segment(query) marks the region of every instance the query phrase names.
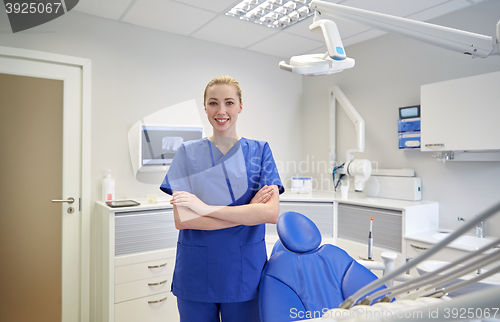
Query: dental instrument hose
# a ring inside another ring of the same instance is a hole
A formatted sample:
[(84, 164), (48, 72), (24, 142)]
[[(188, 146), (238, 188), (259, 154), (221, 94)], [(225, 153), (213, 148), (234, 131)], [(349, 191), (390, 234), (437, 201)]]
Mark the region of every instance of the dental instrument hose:
[(431, 294), (427, 295), (427, 297), (436, 297), (438, 298), (457, 290), (461, 288), (480, 281), (489, 277), (499, 272), (500, 272), (500, 265), (495, 268), (488, 271), (469, 280), (466, 280), (452, 285), (437, 291)]
[(422, 262), (430, 257), (445, 247), (450, 243), (482, 221), (485, 221), (486, 219), (500, 211), (500, 202), (499, 202), (483, 212), (444, 239), (429, 250), (400, 267), (389, 274), (382, 277), (365, 286), (356, 292), (342, 303), (339, 308), (349, 309), (364, 295), (383, 285), (388, 281), (391, 280)]
[(334, 186), (334, 190), (335, 192), (339, 184), (341, 179), (344, 175), (345, 174), (339, 174), (339, 177), (337, 182), (335, 185), (335, 174), (337, 170), (344, 167), (345, 163), (341, 165), (340, 166), (334, 167), (332, 174)]
[[(474, 271), (481, 267), (489, 265), (499, 260), (500, 258), (500, 250), (484, 258), (478, 262), (471, 263), (463, 267), (459, 267), (446, 273), (446, 276), (437, 275), (431, 274), (433, 275), (430, 279), (425, 281), (410, 288), (414, 288), (415, 292), (411, 292), (400, 298), (400, 300), (411, 299), (417, 298), (422, 295), (431, 290), (442, 286), (457, 279), (464, 275)], [(400, 291), (399, 294), (393, 294), (396, 296), (405, 292)]]
[[(433, 275), (429, 274), (423, 275), (402, 283), (396, 286), (378, 291), (368, 296), (367, 300), (371, 302), (378, 297), (390, 293), (391, 298), (400, 294), (400, 290), (404, 293), (409, 288), (413, 287), (422, 281), (425, 281), (433, 277), (431, 276), (448, 270), (458, 265), (473, 259), (478, 256), (482, 255), (482, 253), (492, 248), (500, 243), (500, 239), (496, 239), (481, 248), (462, 257), (434, 271), (433, 270)], [(380, 301), (384, 301), (389, 299), (388, 294)]]

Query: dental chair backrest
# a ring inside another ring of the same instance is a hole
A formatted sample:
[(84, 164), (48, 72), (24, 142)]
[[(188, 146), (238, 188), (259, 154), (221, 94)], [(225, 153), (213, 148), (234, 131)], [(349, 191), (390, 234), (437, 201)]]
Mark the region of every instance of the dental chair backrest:
[(270, 322), (293, 321), (320, 317), (329, 309), (336, 308), (347, 298), (361, 288), (377, 278), (372, 272), (357, 262), (343, 250), (333, 245), (327, 244), (320, 247), (321, 241), (321, 235), (315, 224), (308, 217), (296, 212), (285, 212), (280, 217), (277, 224), (279, 239), (273, 249), (272, 254), (262, 273), (259, 292), (259, 306), (261, 322)]

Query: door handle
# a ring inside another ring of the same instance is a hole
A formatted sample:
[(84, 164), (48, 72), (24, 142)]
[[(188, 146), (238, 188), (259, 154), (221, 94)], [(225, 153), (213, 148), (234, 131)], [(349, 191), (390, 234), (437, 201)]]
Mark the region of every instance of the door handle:
[(71, 197), (66, 200), (52, 200), (53, 203), (67, 203), (72, 204), (75, 200), (75, 199)]

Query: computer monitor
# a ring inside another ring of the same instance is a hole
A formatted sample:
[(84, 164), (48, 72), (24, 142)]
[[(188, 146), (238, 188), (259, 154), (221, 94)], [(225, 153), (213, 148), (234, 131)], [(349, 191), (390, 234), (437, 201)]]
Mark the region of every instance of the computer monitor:
[(179, 147), (184, 142), (203, 138), (203, 126), (197, 126), (162, 125), (154, 124), (142, 124), (140, 128), (139, 154), (140, 158), (139, 162), (139, 171), (143, 172), (156, 171), (166, 171), (171, 163)]

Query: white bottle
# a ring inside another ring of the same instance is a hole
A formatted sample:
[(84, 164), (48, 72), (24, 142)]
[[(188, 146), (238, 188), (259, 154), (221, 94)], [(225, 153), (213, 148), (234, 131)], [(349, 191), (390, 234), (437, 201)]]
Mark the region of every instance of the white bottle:
[(104, 202), (108, 201), (116, 199), (115, 198), (115, 181), (111, 176), (111, 170), (107, 170), (106, 173), (106, 177), (102, 179), (102, 199)]

